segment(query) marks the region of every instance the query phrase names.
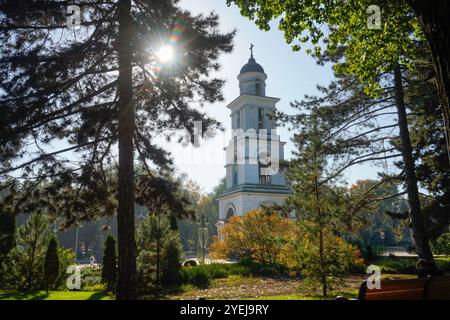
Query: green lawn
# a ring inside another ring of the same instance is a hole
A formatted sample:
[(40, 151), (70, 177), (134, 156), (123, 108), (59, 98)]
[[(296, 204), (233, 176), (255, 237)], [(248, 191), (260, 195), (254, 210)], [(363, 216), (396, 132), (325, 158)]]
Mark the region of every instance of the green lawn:
[(104, 292), (75, 291), (52, 291), (47, 295), (45, 291), (36, 291), (34, 292), (28, 292), (24, 293), (20, 292), (0, 292), (0, 300), (110, 300), (113, 299)]

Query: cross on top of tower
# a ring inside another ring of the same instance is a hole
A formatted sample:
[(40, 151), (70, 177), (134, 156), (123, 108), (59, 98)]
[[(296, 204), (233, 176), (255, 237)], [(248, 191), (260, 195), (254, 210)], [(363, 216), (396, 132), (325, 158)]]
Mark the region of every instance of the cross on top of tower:
[(252, 43), (250, 46), (251, 56), (252, 59), (253, 57), (253, 50), (254, 46)]

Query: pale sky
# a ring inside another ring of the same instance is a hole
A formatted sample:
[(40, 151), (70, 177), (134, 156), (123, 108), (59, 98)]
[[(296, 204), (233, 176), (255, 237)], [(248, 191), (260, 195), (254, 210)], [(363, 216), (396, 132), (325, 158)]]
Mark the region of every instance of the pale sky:
[[(247, 61), (250, 54), (249, 49), (251, 42), (255, 46), (254, 55), (257, 62), (262, 65), (268, 77), (267, 81), (266, 95), (281, 98), (277, 106), (280, 111), (292, 113), (289, 103), (296, 99), (300, 99), (306, 94), (313, 94), (317, 92), (316, 88), (318, 84), (327, 85), (333, 78), (330, 66), (321, 67), (316, 64), (313, 58), (303, 52), (293, 52), (289, 45), (285, 43), (282, 33), (275, 27), (269, 32), (260, 31), (251, 21), (241, 16), (237, 7), (233, 5), (228, 7), (225, 0), (182, 0), (180, 5), (195, 14), (215, 11), (220, 16), (220, 31), (227, 32), (237, 29), (237, 34), (234, 40), (234, 49), (231, 54), (223, 55), (220, 60), (222, 67), (217, 76), (226, 80), (223, 90), (225, 101), (209, 105), (205, 107), (209, 115), (222, 122), (223, 126), (229, 130), (231, 126), (230, 112), (226, 105), (235, 99), (239, 93), (237, 76), (241, 68)], [(225, 174), (225, 153), (223, 149), (227, 142), (223, 134), (203, 144), (198, 148), (183, 147), (173, 144), (164, 146), (173, 153), (175, 164), (179, 173), (184, 172), (205, 191), (209, 192)], [(376, 178), (377, 169), (366, 166), (357, 166), (345, 172), (349, 182), (367, 178)], [(292, 150), (291, 133), (286, 130), (278, 129), (281, 139), (287, 142), (285, 149), (286, 158), (289, 158)]]

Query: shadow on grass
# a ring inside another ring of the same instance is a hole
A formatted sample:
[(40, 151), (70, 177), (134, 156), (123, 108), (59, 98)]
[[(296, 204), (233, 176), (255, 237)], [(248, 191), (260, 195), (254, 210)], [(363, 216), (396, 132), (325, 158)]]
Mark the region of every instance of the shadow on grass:
[(89, 300), (100, 300), (106, 297), (108, 297), (108, 293), (103, 291), (98, 291), (100, 292), (95, 292), (86, 299)]
[(48, 297), (49, 295), (43, 292), (42, 292), (36, 291), (38, 292), (20, 292), (4, 293), (0, 293), (0, 300), (42, 300)]
[(163, 300), (167, 299), (168, 296), (179, 294), (183, 292), (182, 286), (169, 286), (171, 287), (161, 288), (153, 287), (146, 290), (141, 290), (143, 291), (138, 292), (138, 299), (141, 300)]

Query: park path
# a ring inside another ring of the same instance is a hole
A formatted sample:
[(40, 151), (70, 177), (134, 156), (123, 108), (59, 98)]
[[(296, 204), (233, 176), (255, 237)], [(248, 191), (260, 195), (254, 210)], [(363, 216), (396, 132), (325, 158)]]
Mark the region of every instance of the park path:
[[(268, 296), (280, 296), (305, 293), (315, 293), (301, 288), (302, 280), (281, 278), (277, 279), (269, 278), (235, 277), (232, 276), (227, 279), (219, 279), (213, 280), (210, 287), (205, 289), (196, 289), (166, 297), (169, 299), (232, 299), (257, 298)], [(346, 276), (341, 283), (334, 288), (337, 292), (355, 290), (359, 289), (360, 283), (368, 276), (364, 275)]]

